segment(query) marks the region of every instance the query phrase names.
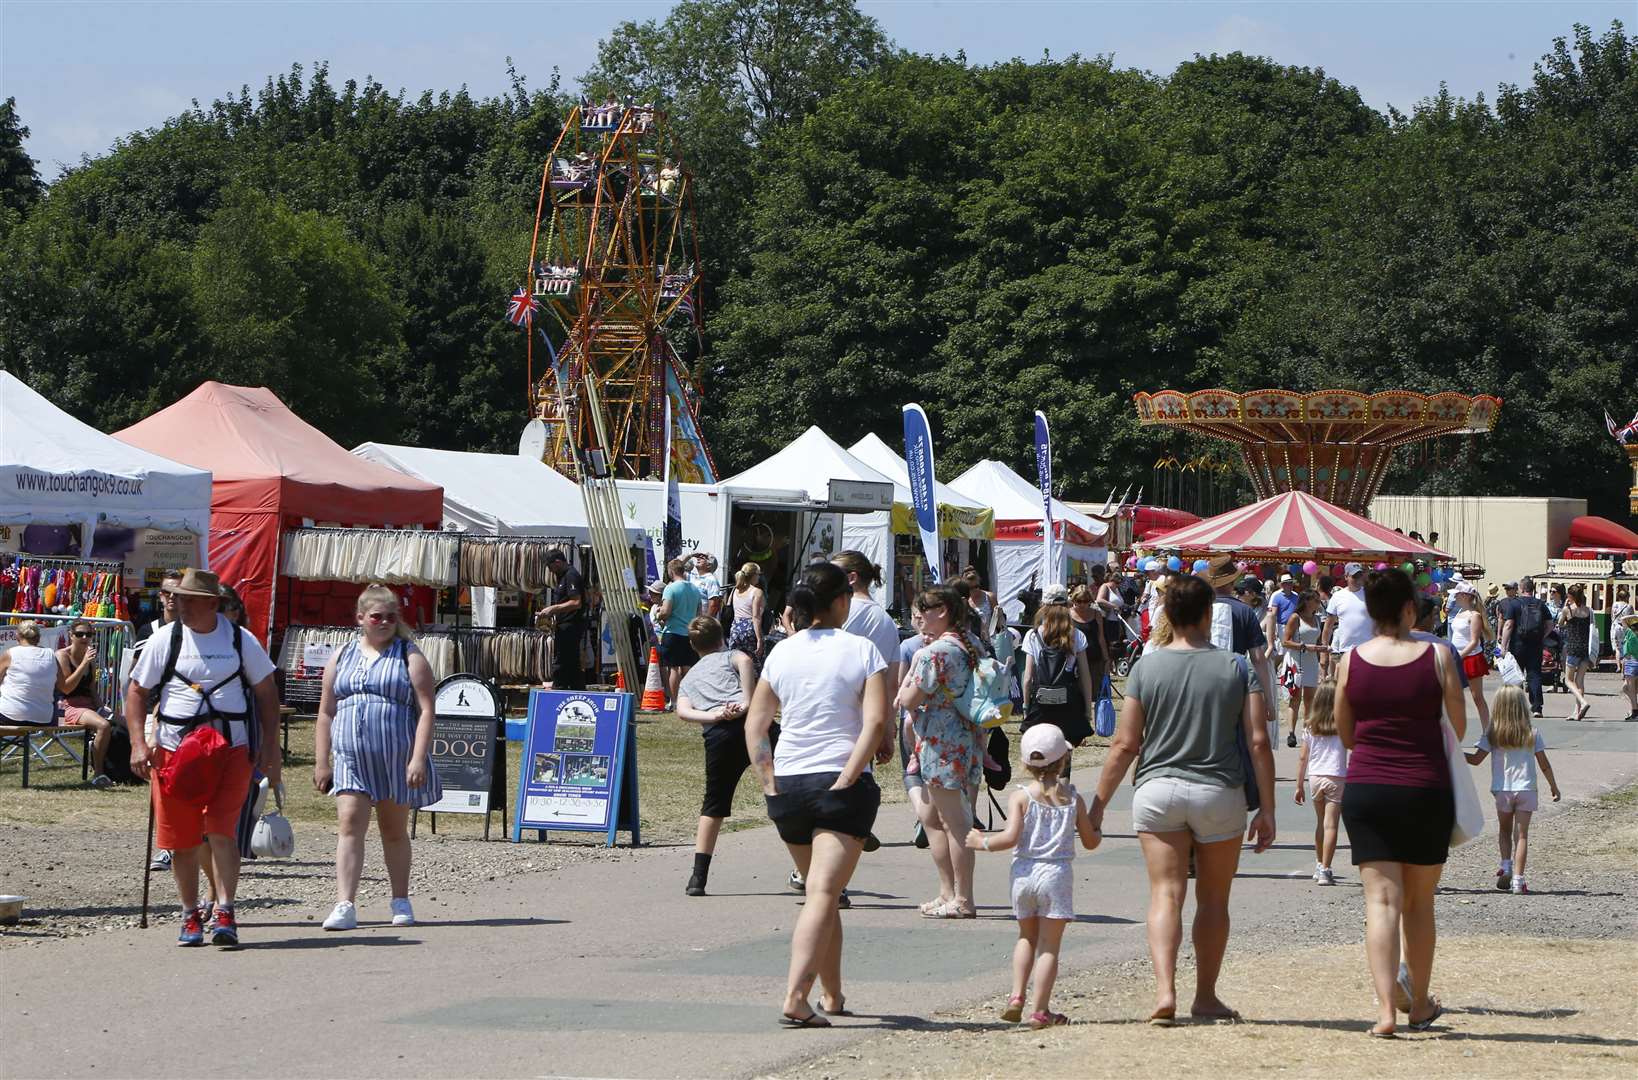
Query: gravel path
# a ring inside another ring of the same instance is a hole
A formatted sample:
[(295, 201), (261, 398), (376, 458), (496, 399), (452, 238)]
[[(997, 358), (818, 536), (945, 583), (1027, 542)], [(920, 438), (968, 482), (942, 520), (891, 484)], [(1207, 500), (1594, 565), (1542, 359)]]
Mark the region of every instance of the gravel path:
[[(141, 900), (143, 832), (0, 823), (0, 851), (4, 851), (0, 890), (28, 896), (24, 919), (16, 928), (0, 928), (0, 949), (57, 938), (76, 937), (138, 925)], [(638, 853), (556, 833), (547, 845), (431, 834), (424, 821), (413, 846), (412, 895), (432, 900), (463, 894), (501, 878), (549, 874), (575, 863), (639, 858)], [(245, 911), (272, 911), (320, 921), (334, 902), (334, 831), (298, 825), (296, 859), (245, 862), (241, 877), (239, 907)], [(383, 905), (390, 897), (380, 848), (371, 832), (358, 901)], [(150, 912), (168, 920), (177, 902), (174, 881), (169, 871), (153, 873)]]

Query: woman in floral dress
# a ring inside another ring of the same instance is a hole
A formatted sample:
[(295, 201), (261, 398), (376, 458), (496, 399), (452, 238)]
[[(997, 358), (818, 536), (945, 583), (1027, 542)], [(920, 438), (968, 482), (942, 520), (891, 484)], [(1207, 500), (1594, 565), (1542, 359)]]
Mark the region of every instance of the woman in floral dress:
[(960, 713), (955, 700), (966, 691), (977, 654), (973, 644), (956, 629), (968, 624), (967, 604), (953, 588), (937, 587), (922, 592), (914, 602), (923, 619), (923, 635), (932, 641), (917, 652), (898, 694), (898, 706), (911, 713), (916, 752), (909, 767), (918, 771), (929, 797), (917, 807), (941, 881), (941, 894), (920, 907), (927, 918), (976, 918), (972, 893), (974, 854), (963, 842), (973, 822), (973, 808), (983, 776), (983, 746), (979, 727)]

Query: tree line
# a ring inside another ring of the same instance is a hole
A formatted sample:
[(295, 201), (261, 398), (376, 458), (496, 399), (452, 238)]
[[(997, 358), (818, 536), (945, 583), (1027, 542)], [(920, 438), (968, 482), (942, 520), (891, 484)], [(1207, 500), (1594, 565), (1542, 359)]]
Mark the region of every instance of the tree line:
[[(585, 92), (656, 101), (671, 111), (695, 175), (706, 261), (705, 430), (726, 473), (753, 463), (816, 421), (841, 441), (899, 430), (898, 404), (919, 399), (932, 415), (943, 469), (997, 456), (1029, 475), (1029, 414), (1039, 406), (1053, 419), (1060, 478), (1070, 498), (1147, 482), (1156, 458), (1183, 448), (1177, 435), (1137, 427), (1131, 394), (1166, 387), (1410, 389), (1497, 393), (1506, 400), (1495, 432), (1401, 455), (1389, 491), (1588, 496), (1596, 512), (1625, 517), (1626, 461), (1603, 429), (1606, 406), (1622, 423), (1638, 405), (1638, 47), (1619, 22), (1598, 33), (1580, 25), (1546, 49), (1531, 81), (1468, 102), (1442, 90), (1407, 113), (1376, 111), (1326, 72), (1240, 54), (1194, 58), (1159, 76), (1080, 56), (984, 65), (902, 51), (847, 0), (683, 0), (662, 20), (616, 25), (579, 81)], [(131, 423), (211, 378), (268, 386), (344, 445), (372, 438), (450, 449), (511, 450), (524, 417), (524, 342), (502, 317), (505, 297), (521, 282), (542, 163), (573, 100), (556, 79), (532, 89), (516, 71), (505, 95), (391, 93), (377, 82), (334, 84), (322, 62), (193, 108), (44, 183), (22, 149), (25, 118), (0, 106), (0, 364), (103, 430)]]

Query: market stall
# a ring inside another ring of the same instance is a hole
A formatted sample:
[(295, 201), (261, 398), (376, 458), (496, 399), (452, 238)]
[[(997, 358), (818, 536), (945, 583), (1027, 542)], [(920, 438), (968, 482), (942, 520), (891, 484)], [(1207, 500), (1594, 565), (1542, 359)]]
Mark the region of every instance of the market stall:
[(863, 551), (880, 548), (890, 556), (883, 562), (885, 580), (878, 599), (889, 609), (906, 607), (912, 597), (905, 594), (928, 580), (946, 580), (970, 564), (978, 567), (985, 582), (992, 587), (996, 580), (992, 541), (996, 538), (994, 511), (935, 479), (934, 500), (938, 520), (942, 565), (931, 568), (931, 573), (920, 572), (924, 559), (909, 486), (909, 472), (906, 460), (872, 432), (848, 448), (848, 452), (893, 481), (895, 489), (893, 510), (849, 517), (843, 527), (844, 547)]
[[(1034, 582), (1039, 586), (1043, 551), (1044, 508), (1040, 489), (1006, 466), (994, 460), (982, 460), (951, 482), (949, 486), (967, 497), (993, 509), (995, 533), (993, 547), (996, 570), (995, 591), (1009, 618), (1021, 618), (1022, 604), (1017, 597)], [(1108, 526), (1054, 498), (1052, 504), (1055, 551), (1058, 563), (1053, 575), (1060, 583), (1072, 576), (1089, 577), (1093, 565), (1103, 564), (1108, 556), (1105, 541)]]
[(126, 556), (150, 532), (184, 533), (190, 537), (194, 560), (204, 561), (199, 541), (209, 529), (211, 505), (211, 473), (132, 446), (75, 419), (8, 372), (0, 371), (0, 551), (70, 559)]
[(1301, 491), (1289, 491), (1196, 523), (1151, 537), (1144, 546), (1152, 550), (1174, 552), (1185, 558), (1230, 553), (1252, 560), (1263, 559), (1288, 563), (1295, 559), (1311, 559), (1319, 563), (1417, 558), (1429, 562), (1449, 562), (1451, 555)]
[(356, 457), (298, 417), (270, 390), (206, 382), (185, 398), (115, 435), (126, 443), (212, 471), (209, 563), (225, 583), (237, 589), (245, 602), (248, 624), (258, 635), (268, 636), (291, 621), (312, 624), (351, 623), (356, 586), (339, 587), (323, 582), (282, 582), (277, 573), (282, 532), (312, 525), (439, 528), (443, 514), (442, 488)]

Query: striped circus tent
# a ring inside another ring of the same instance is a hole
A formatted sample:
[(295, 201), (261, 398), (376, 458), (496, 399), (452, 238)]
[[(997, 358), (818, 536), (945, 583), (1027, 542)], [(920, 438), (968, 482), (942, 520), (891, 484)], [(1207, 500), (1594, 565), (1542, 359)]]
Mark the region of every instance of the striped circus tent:
[(1302, 491), (1291, 491), (1187, 526), (1148, 538), (1143, 546), (1186, 554), (1230, 554), (1281, 559), (1310, 555), (1322, 561), (1380, 559), (1392, 556), (1437, 561), (1449, 561), (1452, 556)]

